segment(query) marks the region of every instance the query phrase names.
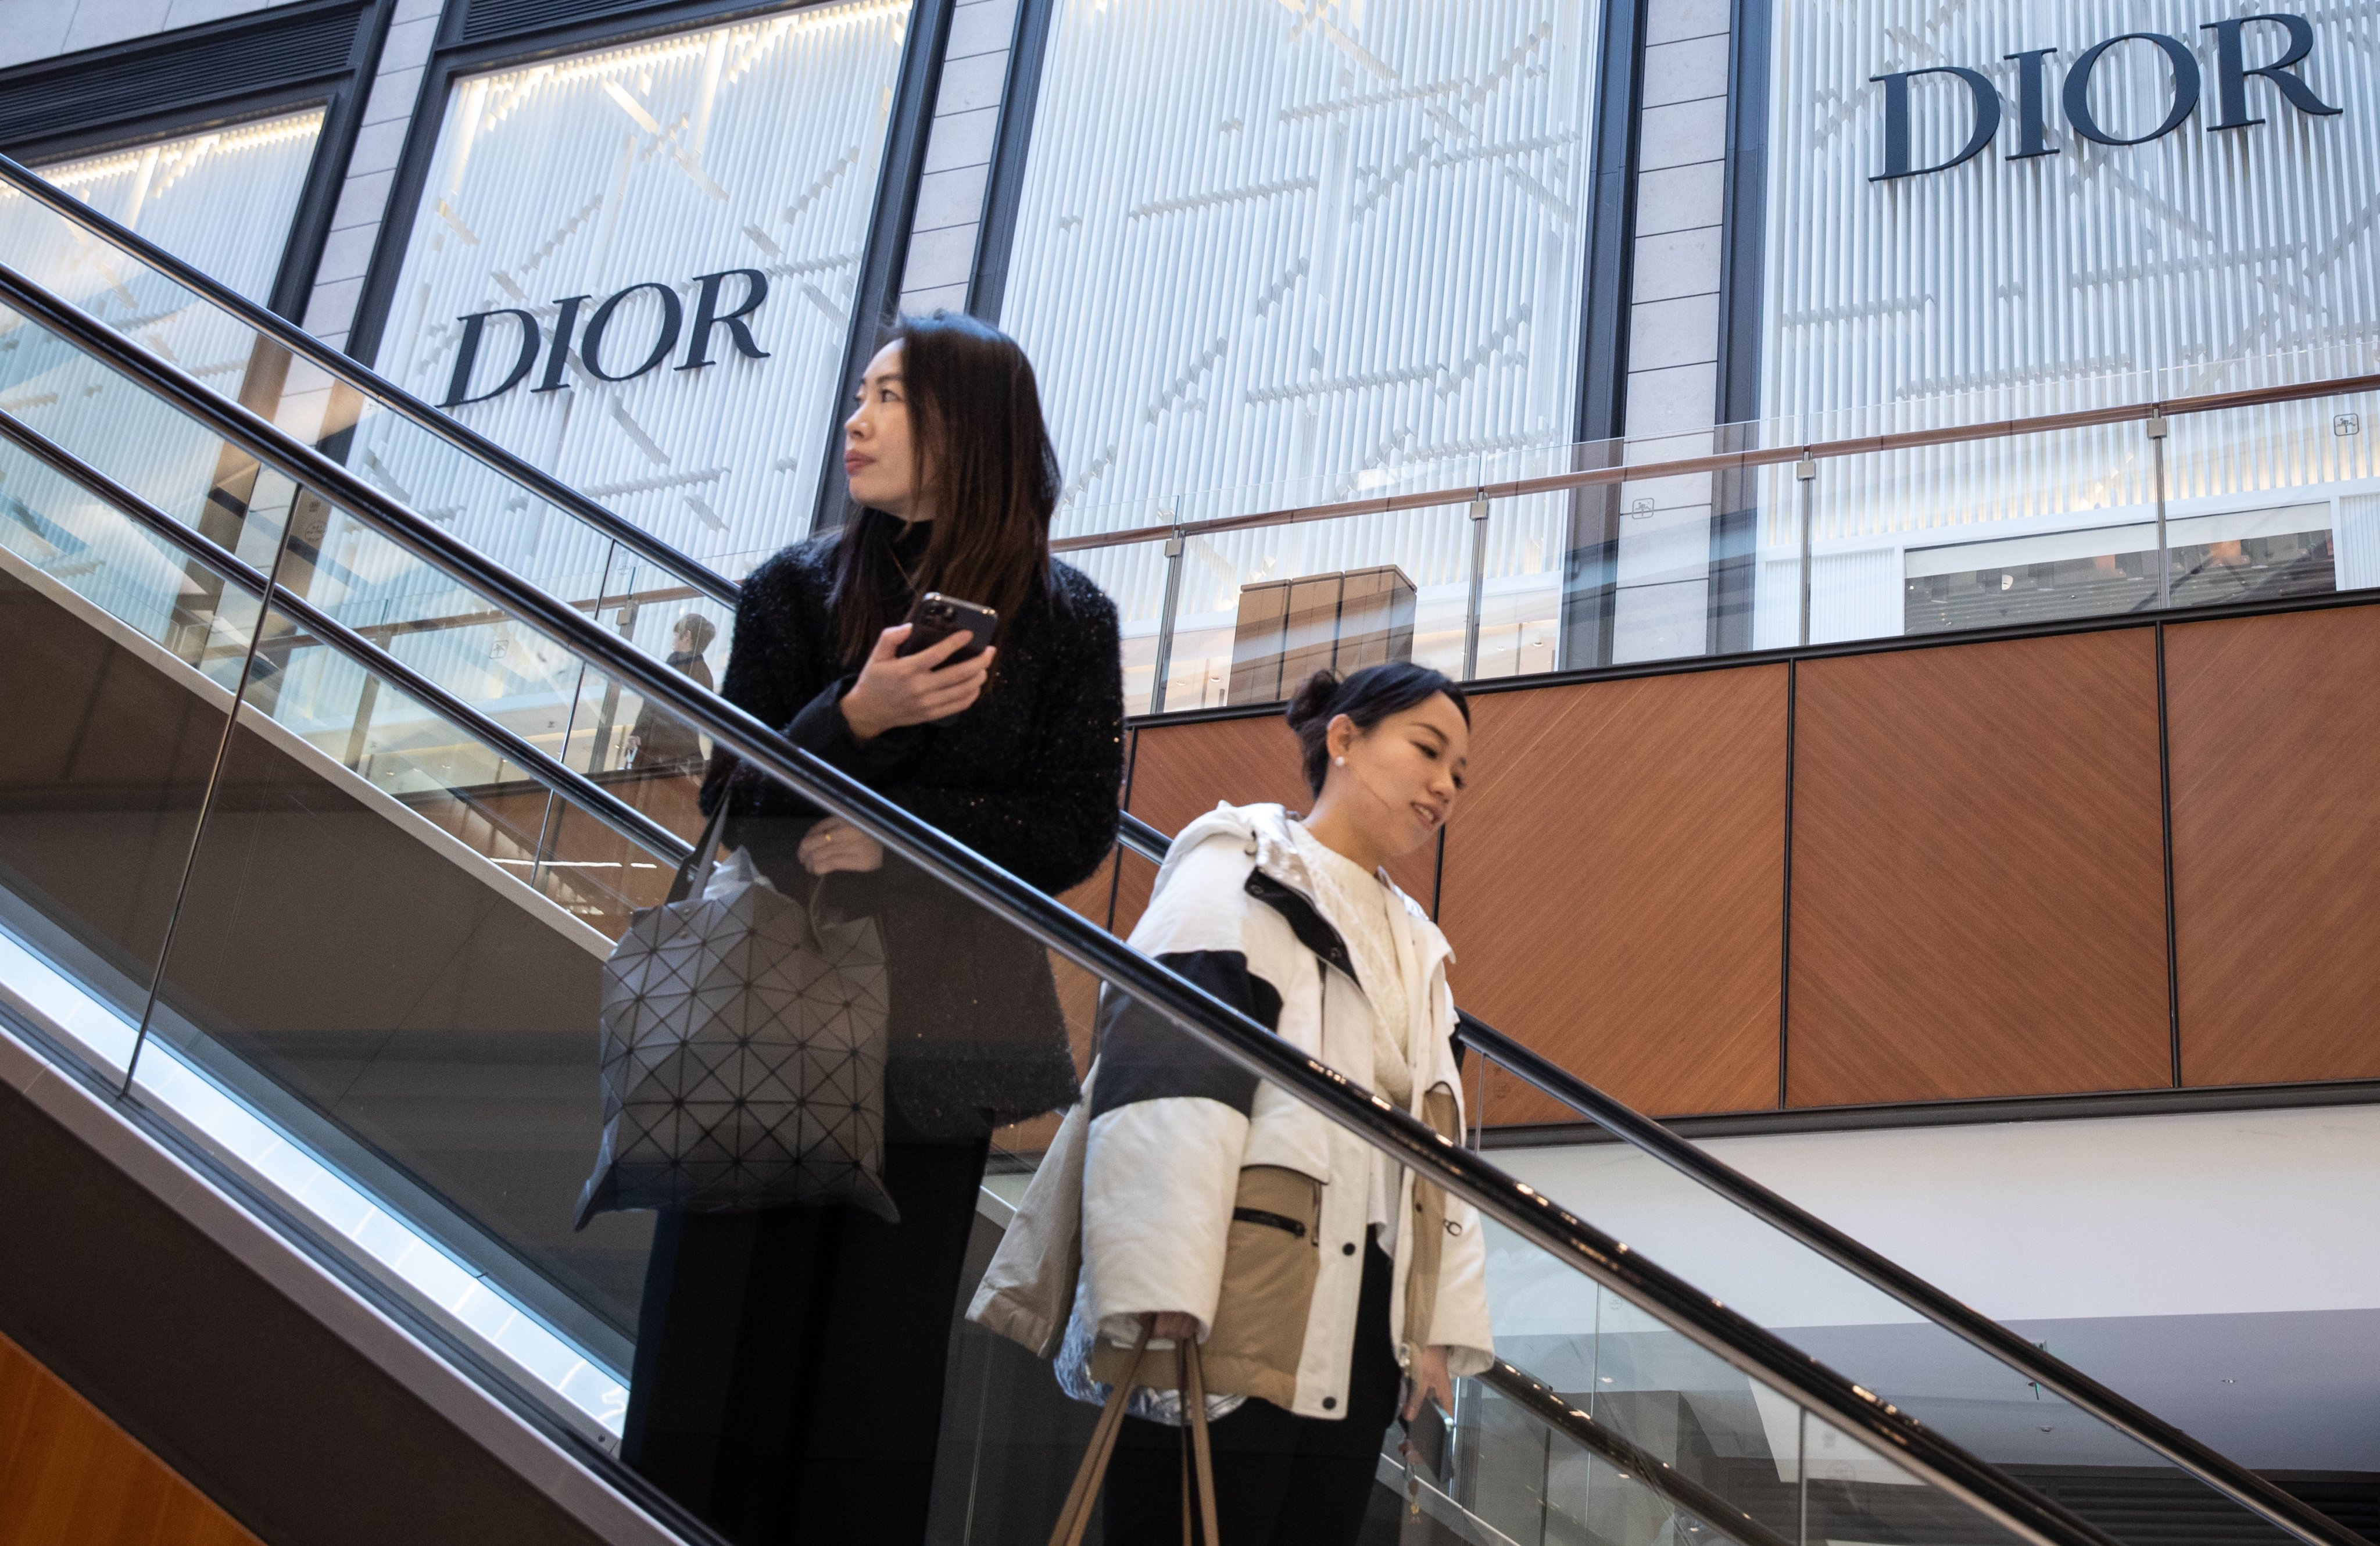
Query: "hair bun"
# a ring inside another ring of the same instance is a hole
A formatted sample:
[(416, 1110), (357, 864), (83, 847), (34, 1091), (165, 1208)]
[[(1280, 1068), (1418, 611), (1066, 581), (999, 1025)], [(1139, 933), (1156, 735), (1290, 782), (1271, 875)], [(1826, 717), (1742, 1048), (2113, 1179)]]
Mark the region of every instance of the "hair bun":
[(1342, 681), (1332, 670), (1325, 669), (1315, 672), (1301, 682), (1293, 695), (1286, 712), (1286, 720), (1293, 731), (1311, 724), (1320, 724), (1327, 720), (1330, 706)]

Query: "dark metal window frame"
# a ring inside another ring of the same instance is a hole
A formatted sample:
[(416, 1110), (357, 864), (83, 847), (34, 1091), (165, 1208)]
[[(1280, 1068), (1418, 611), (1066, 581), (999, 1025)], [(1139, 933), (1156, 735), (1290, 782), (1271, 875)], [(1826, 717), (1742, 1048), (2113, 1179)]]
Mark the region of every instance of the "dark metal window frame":
[[(0, 71), (0, 152), (34, 167), (320, 106), (324, 118), (265, 305), (285, 318), (302, 323), (394, 8), (394, 0), (302, 0), (297, 4), (54, 57)], [(334, 69), (286, 71), (277, 44), (299, 30), (323, 27), (343, 15), (352, 18), (353, 35), (342, 65)], [(86, 113), (43, 111), (38, 129), (7, 121), (10, 93), (29, 87), (89, 98), (94, 105)], [(82, 89), (144, 72), (176, 73), (198, 78), (132, 105), (106, 91)]]
[(1730, 27), (1718, 398), (1716, 408), (1720, 424), (1750, 422), (1762, 417), (1764, 285), (1767, 204), (1768, 106), (1773, 67), (1771, 33), (1775, 0), (1733, 0)]
[[(1768, 103), (1772, 59), (1770, 34), (1774, 0), (1733, 0), (1730, 9), (1722, 216), (1722, 252), (1715, 417), (1720, 428), (1756, 421), (1763, 416), (1762, 387)], [(1706, 649), (1713, 653), (1744, 651), (1751, 646), (1755, 600), (1758, 479), (1729, 472), (1714, 479), (1714, 511), (1710, 539)], [(1739, 449), (1734, 438), (1723, 438), (1717, 450)]]
[[(383, 340), (397, 282), (436, 150), (448, 94), (455, 78), (828, 4), (834, 0), (756, 5), (747, 0), (691, 0), (620, 8), (568, 23), (491, 36), (474, 36), (468, 2), (450, 5), (442, 18), (439, 41), (425, 69), (346, 352), (369, 366)], [(845, 351), (841, 395), (854, 385), (896, 299), (917, 199), (932, 96), (948, 32), (953, 0), (914, 0)], [(831, 453), (819, 494), (818, 523), (827, 525), (844, 499), (837, 460)]]
[[(1574, 440), (1585, 443), (1614, 441), (1625, 432), (1646, 0), (1604, 0), (1586, 270), (1581, 335), (1580, 390)], [(1576, 491), (1571, 496), (1557, 637), (1564, 668), (1590, 667), (1609, 662), (1613, 651), (1621, 490), (1612, 485)]]

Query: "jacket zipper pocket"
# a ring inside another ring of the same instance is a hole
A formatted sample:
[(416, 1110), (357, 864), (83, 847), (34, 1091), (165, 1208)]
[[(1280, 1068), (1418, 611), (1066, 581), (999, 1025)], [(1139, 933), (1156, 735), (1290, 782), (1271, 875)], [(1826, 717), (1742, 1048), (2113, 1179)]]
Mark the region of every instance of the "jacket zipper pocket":
[(1244, 1207), (1234, 1207), (1232, 1216), (1234, 1222), (1244, 1222), (1285, 1232), (1295, 1237), (1304, 1238), (1307, 1234), (1307, 1226), (1299, 1221), (1271, 1211)]

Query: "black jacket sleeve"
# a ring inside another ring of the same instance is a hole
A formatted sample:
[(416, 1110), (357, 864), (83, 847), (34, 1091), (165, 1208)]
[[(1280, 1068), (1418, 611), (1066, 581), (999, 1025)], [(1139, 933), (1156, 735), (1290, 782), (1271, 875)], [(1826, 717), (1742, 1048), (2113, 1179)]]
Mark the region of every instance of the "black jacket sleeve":
[[(840, 700), (856, 680), (856, 671), (836, 674), (837, 662), (821, 658), (812, 640), (832, 637), (824, 618), (807, 617), (803, 609), (815, 605), (789, 562), (781, 560), (763, 566), (746, 581), (738, 603), (733, 644), (720, 695), (830, 764), (873, 786), (898, 773), (916, 749), (916, 736), (897, 730), (866, 744), (856, 740), (840, 709)], [(720, 789), (731, 784), (737, 790), (740, 814), (816, 813), (773, 777), (740, 765), (724, 750), (715, 756), (703, 790), (702, 810), (712, 810)]]
[(1095, 871), (1114, 844), (1123, 766), (1123, 703), (1117, 617), (1111, 601), (1087, 582), (1074, 588), (1063, 612), (1053, 612), (1050, 655), (1037, 703), (1030, 748), (1010, 787), (997, 792), (893, 786), (886, 790), (896, 801), (1018, 877), (1051, 895), (1079, 883)]

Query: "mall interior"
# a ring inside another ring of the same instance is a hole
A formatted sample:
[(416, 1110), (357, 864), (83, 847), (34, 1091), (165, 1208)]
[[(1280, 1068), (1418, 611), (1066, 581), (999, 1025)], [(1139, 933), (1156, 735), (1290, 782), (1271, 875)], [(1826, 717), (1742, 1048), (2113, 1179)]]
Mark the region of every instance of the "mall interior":
[[(1492, 1546), (2353, 1546), (2380, 1537), (2380, 6), (2360, 0), (0, 0), (0, 1544), (590, 1542), (741, 1546), (621, 1459), (652, 1212), (575, 1216), (604, 1115), (598, 1030), (609, 956), (696, 852), (698, 764), (638, 757), (659, 737), (728, 755), (874, 835), (965, 911), (1046, 951), (1080, 1066), (1101, 1004), (1130, 1000), (1478, 1211), (1494, 1362), (1460, 1381), (1439, 1462), (1385, 1446), (1363, 1540)], [(1116, 603), (1126, 718), (1119, 841), (1090, 882), (1050, 897), (715, 695), (746, 575), (845, 515), (844, 407), (890, 320), (941, 309), (995, 323), (1033, 359), (1063, 478), (1050, 545)], [(1309, 672), (1406, 659), (1464, 684), (1477, 773), (1454, 821), (1393, 873), (1451, 940), (1466, 1130), (1450, 1143), (1126, 945), (1172, 833), (1218, 804), (1305, 799), (1281, 702)], [(951, 1306), (928, 1541), (981, 1546), (1049, 1540), (1101, 1412), (1064, 1396), (1044, 1360), (965, 1318)], [(1054, 1143), (1054, 1114), (994, 1133), (967, 1260), (979, 1277)]]

